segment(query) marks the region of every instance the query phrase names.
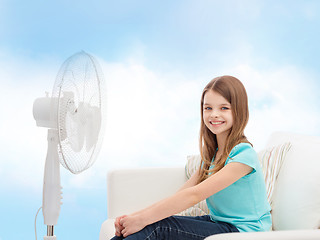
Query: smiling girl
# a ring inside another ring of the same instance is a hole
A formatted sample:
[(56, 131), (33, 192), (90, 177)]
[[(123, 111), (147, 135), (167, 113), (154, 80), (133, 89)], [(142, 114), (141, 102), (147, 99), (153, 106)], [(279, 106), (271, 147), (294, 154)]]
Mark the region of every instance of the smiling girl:
[[(268, 231), (271, 226), (270, 206), (268, 202), (262, 172), (257, 155), (251, 144), (244, 135), (244, 130), (249, 118), (247, 94), (243, 85), (238, 79), (231, 76), (221, 76), (210, 81), (204, 89), (201, 98), (201, 114), (200, 143), (201, 163), (198, 170), (182, 187), (177, 193), (135, 213), (118, 217), (115, 222), (116, 235), (113, 240), (125, 238), (129, 240), (137, 239), (141, 240), (148, 239), (172, 239), (176, 240), (183, 239), (203, 239), (210, 235), (231, 232)], [(196, 204), (205, 199), (211, 214), (197, 217), (179, 216), (174, 215)]]

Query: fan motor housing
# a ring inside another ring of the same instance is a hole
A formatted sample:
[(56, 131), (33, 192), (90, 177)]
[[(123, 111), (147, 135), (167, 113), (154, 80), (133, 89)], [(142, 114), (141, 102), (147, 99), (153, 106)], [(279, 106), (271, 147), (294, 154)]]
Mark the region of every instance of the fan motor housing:
[(34, 118), (36, 121), (36, 125), (40, 127), (44, 127), (52, 129), (57, 129), (57, 124), (55, 115), (56, 111), (53, 111), (56, 109), (57, 105), (57, 99), (48, 97), (41, 97), (43, 98), (38, 98), (34, 101), (33, 108), (33, 114)]

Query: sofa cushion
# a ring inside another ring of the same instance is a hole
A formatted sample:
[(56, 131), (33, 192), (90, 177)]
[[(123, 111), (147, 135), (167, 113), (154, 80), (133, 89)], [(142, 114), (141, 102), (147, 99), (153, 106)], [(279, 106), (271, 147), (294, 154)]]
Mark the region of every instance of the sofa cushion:
[[(209, 211), (205, 200), (202, 201), (196, 204), (192, 207), (183, 211), (177, 215), (186, 216), (197, 216), (208, 215), (209, 213)], [(191, 156), (187, 156), (187, 163), (185, 167), (185, 169), (186, 175), (188, 179), (193, 175), (198, 168), (199, 168), (201, 159), (200, 155), (189, 155)]]
[(201, 156), (199, 155), (190, 155), (188, 156), (187, 157), (187, 162), (185, 167), (186, 175), (188, 179), (194, 174), (197, 169), (199, 169), (200, 164), (201, 160)]
[(286, 154), (290, 148), (291, 147), (291, 143), (289, 142), (285, 142), (287, 143), (280, 144), (276, 146), (270, 147), (263, 150), (258, 153), (258, 156), (261, 164), (264, 177), (266, 186), (268, 200), (272, 209), (273, 203), (273, 192), (276, 181), (282, 166), (285, 159)]

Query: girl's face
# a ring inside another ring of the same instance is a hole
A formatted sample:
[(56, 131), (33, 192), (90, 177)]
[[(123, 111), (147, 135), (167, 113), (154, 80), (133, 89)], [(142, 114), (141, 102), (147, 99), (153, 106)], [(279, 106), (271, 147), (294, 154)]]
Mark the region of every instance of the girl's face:
[(203, 120), (207, 128), (213, 133), (217, 135), (224, 136), (226, 137), (229, 133), (233, 124), (233, 118), (232, 114), (231, 105), (223, 96), (216, 92), (212, 90), (208, 90), (204, 95), (203, 108)]

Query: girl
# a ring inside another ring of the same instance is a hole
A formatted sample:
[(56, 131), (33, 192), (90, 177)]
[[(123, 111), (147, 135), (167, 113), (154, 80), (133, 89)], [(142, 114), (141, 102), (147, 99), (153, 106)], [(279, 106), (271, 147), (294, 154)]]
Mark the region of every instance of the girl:
[[(129, 240), (164, 239), (184, 240), (189, 239), (201, 239), (214, 234), (232, 232), (267, 231), (271, 228), (270, 206), (267, 200), (265, 185), (262, 173), (256, 153), (253, 149), (251, 144), (244, 135), (244, 129), (248, 121), (248, 104), (247, 95), (244, 87), (238, 79), (231, 76), (221, 76), (210, 81), (203, 91), (201, 99), (201, 116), (200, 143), (201, 163), (199, 169), (182, 187), (176, 194), (135, 213), (118, 217), (115, 222), (116, 235), (113, 240), (125, 238)], [(205, 199), (211, 214), (204, 216), (192, 217), (172, 216)]]

